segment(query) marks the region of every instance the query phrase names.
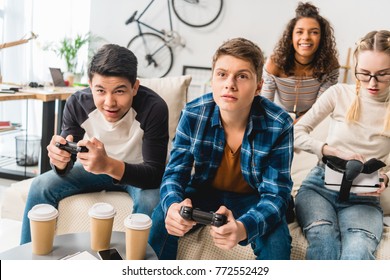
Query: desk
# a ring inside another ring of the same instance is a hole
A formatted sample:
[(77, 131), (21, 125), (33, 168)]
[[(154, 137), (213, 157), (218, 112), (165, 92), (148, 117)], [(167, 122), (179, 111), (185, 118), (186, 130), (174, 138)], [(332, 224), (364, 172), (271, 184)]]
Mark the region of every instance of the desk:
[[(61, 131), (62, 117), (62, 113), (65, 102), (68, 97), (81, 88), (54, 88), (43, 89), (27, 88), (13, 94), (0, 94), (0, 101), (17, 100), (26, 100), (30, 99), (35, 100), (39, 100), (43, 102), (42, 110), (42, 131), (41, 150), (40, 169), (40, 173), (43, 173), (51, 169), (49, 159), (47, 155), (46, 148), (55, 132), (57, 134)], [(57, 109), (58, 113), (57, 120), (57, 131), (55, 131), (56, 124), (55, 111), (55, 103), (58, 99), (58, 105)]]
[[(36, 255), (32, 254), (31, 243), (27, 243), (8, 250), (0, 254), (0, 260), (57, 260), (80, 251), (87, 251), (99, 259), (97, 253), (90, 248), (90, 232), (84, 232), (82, 233), (78, 233), (59, 235), (55, 237), (53, 245), (53, 251), (47, 255)], [(110, 247), (115, 247), (124, 259), (126, 257), (125, 238), (125, 233), (114, 231), (111, 237), (111, 243)], [(148, 243), (145, 260), (157, 260), (157, 256), (151, 246)]]

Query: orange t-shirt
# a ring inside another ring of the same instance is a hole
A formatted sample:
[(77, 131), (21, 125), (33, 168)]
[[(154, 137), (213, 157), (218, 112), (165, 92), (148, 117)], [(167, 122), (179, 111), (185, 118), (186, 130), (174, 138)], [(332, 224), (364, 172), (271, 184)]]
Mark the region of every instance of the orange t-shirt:
[(252, 193), (257, 192), (245, 181), (241, 171), (240, 163), (241, 145), (234, 154), (226, 143), (224, 150), (224, 153), (220, 165), (212, 182), (213, 187), (219, 190), (232, 192), (239, 193)]

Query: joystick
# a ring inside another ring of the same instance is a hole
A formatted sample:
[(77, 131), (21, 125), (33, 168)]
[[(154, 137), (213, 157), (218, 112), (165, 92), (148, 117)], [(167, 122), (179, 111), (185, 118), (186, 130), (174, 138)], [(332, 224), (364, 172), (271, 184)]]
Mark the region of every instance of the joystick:
[(227, 218), (225, 215), (212, 212), (208, 212), (202, 211), (198, 209), (194, 209), (190, 207), (186, 206), (182, 206), (180, 210), (180, 214), (184, 219), (188, 220), (192, 220), (198, 223), (205, 225), (212, 225), (218, 227), (222, 226), (222, 225), (226, 224), (227, 220)]
[(84, 146), (76, 146), (78, 145), (74, 142), (70, 142), (68, 140), (66, 144), (61, 144), (58, 142), (54, 145), (57, 145), (55, 146), (63, 150), (65, 150), (72, 154), (76, 154), (79, 152), (88, 152), (88, 148)]

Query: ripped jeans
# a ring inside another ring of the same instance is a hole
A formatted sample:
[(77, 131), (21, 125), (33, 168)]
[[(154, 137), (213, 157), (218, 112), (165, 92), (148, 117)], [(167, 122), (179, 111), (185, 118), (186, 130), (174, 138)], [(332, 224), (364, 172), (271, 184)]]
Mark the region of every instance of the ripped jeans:
[(383, 214), (380, 206), (378, 197), (358, 196), (351, 193), (349, 200), (345, 202), (338, 201), (338, 192), (330, 190), (324, 187), (324, 168), (321, 166), (316, 166), (310, 172), (302, 183), (295, 200), (296, 210), (296, 215), (299, 223), (308, 242), (308, 247), (306, 255), (306, 259), (320, 260), (364, 260), (375, 259), (374, 253), (381, 239), (383, 228)]

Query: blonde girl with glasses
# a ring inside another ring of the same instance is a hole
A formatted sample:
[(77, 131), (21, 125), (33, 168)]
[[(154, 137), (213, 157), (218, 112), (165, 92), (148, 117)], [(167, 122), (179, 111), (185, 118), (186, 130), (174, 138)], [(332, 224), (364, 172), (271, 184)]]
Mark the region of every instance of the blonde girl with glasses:
[[(390, 151), (390, 106), (389, 101), (390, 89), (390, 31), (386, 30), (371, 31), (358, 42), (354, 54), (356, 85), (338, 84), (327, 89), (312, 107), (295, 126), (294, 147), (317, 155), (320, 160), (325, 156), (335, 156), (345, 160), (358, 160), (362, 162), (374, 158), (387, 163), (386, 167), (382, 168), (381, 173), (382, 182), (376, 191), (368, 193), (350, 193), (348, 200), (344, 201), (340, 200), (338, 191), (327, 189), (324, 182), (324, 165), (320, 163), (314, 167), (303, 182), (296, 197), (296, 213), (298, 221), (308, 242), (306, 259), (375, 259), (375, 252), (381, 239), (383, 228), (383, 216), (379, 201), (381, 195), (389, 183), (389, 165), (387, 161)], [(325, 142), (312, 138), (309, 133), (324, 119), (330, 115), (330, 128)]]

